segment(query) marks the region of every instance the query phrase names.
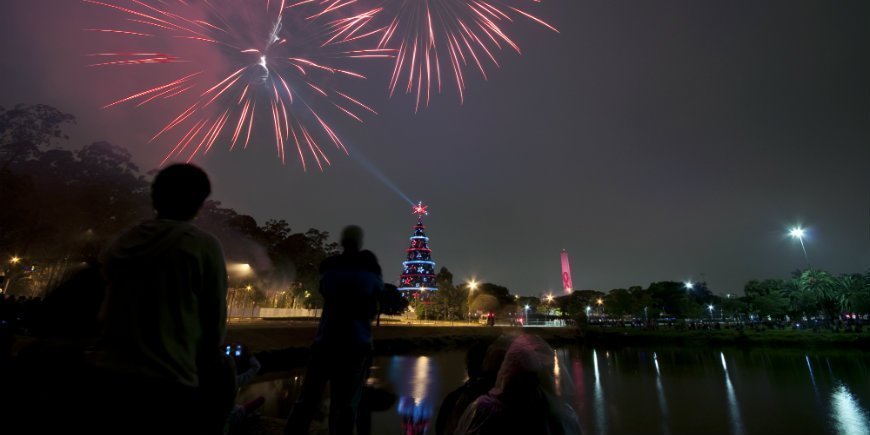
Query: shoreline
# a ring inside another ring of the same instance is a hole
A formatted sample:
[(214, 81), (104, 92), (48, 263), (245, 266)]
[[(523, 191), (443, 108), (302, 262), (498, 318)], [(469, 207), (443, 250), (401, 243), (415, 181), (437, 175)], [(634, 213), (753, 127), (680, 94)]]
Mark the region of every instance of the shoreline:
[[(503, 334), (533, 333), (539, 335), (553, 347), (575, 345), (608, 348), (631, 347), (709, 347), (769, 348), (802, 350), (811, 349), (833, 349), (863, 351), (870, 349), (870, 331), (858, 332), (821, 332), (788, 330), (740, 331), (730, 329), (716, 330), (673, 330), (667, 329), (649, 330), (625, 328), (521, 327), (451, 326), (447, 325), (411, 326), (404, 324), (383, 324), (373, 328), (374, 355), (417, 354), (454, 349), (463, 349), (480, 340), (493, 340)], [(276, 362), (283, 366), (304, 366), (317, 330), (316, 323), (288, 320), (271, 320), (230, 323), (227, 333), (227, 342), (240, 343)]]

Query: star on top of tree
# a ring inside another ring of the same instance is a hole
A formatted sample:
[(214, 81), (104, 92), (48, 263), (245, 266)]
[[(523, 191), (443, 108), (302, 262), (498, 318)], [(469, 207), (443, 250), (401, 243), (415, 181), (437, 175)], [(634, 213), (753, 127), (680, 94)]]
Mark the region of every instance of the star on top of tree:
[(417, 203), (419, 204), (413, 206), (413, 213), (419, 215), (428, 215), (428, 211), (427, 210), (428, 206), (424, 206), (421, 201)]

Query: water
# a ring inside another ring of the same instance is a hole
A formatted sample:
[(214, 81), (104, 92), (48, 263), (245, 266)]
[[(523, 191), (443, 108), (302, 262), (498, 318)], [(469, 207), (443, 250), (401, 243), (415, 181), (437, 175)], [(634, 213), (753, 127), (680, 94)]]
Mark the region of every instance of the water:
[[(826, 351), (707, 349), (690, 348), (652, 349), (629, 348), (614, 350), (571, 347), (556, 350), (557, 368), (554, 373), (564, 398), (574, 404), (585, 434), (616, 434), (657, 433), (669, 435), (690, 434), (819, 434), (870, 435), (870, 352), (850, 351)], [(429, 433), (434, 433), (434, 421), (441, 399), (465, 380), (464, 351), (446, 351), (423, 356), (396, 356), (376, 358), (370, 382), (389, 389), (400, 398), (387, 411), (373, 413), (373, 434), (403, 434), (399, 407), (406, 414), (412, 411), (421, 419), (429, 418)], [(254, 384), (243, 390), (241, 400), (262, 395), (268, 398), (263, 414), (285, 418), (300, 387), (304, 370), (296, 370), (288, 378)]]

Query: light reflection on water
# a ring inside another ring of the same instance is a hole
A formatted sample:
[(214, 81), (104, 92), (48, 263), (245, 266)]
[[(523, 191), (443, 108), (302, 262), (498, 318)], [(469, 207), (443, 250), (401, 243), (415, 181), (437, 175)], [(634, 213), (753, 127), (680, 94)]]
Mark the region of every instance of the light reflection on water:
[(659, 405), (660, 413), (662, 417), (661, 420), (661, 433), (665, 435), (670, 435), (670, 429), (668, 425), (668, 409), (667, 402), (665, 397), (661, 379), (661, 374), (657, 354), (653, 351), (653, 360), (656, 372), (656, 389)]
[(839, 384), (832, 393), (832, 412), (838, 433), (845, 435), (865, 435), (870, 434), (870, 424), (868, 420), (867, 412), (862, 408), (847, 386), (843, 384)]
[[(870, 435), (870, 353), (855, 351), (821, 351), (809, 353), (780, 350), (750, 350), (658, 349), (654, 352), (635, 348), (608, 350), (571, 347), (556, 350), (554, 372), (565, 399), (574, 405), (586, 434), (659, 433), (674, 435), (688, 434), (817, 433), (859, 434)], [(373, 414), (373, 433), (386, 435), (406, 433), (401, 429), (407, 416), (426, 421), (427, 433), (434, 433), (434, 423), (440, 403), (447, 394), (465, 381), (464, 351), (448, 351), (422, 356), (392, 356), (375, 358), (371, 381), (393, 392), (399, 398), (391, 409)], [(268, 397), (264, 415), (285, 417), (299, 389), (304, 370), (297, 370), (289, 378), (252, 385), (244, 391), (240, 400), (261, 395)]]
[(726, 391), (730, 414), (729, 421), (732, 429), (732, 433), (739, 435), (743, 433), (742, 423), (742, 419), (740, 415), (740, 411), (736, 395), (730, 376), (725, 358), (724, 352), (720, 352), (720, 358), (724, 372)]

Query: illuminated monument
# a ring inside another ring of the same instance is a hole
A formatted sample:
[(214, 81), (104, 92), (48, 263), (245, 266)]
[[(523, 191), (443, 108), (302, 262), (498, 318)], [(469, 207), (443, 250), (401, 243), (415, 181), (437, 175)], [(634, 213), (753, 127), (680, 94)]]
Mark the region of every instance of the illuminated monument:
[(567, 250), (563, 249), (561, 253), (562, 280), (563, 286), (563, 290), (567, 293), (572, 293), (573, 287)]
[(422, 220), (422, 215), (428, 215), (427, 207), (420, 202), (413, 207), (413, 213), (417, 215), (417, 222), (413, 229), (410, 246), (407, 250), (407, 259), (403, 263), (403, 270), (398, 288), (408, 299), (416, 298), (428, 299), (428, 291), (437, 291), (434, 272), (436, 263), (431, 258), (431, 250), (428, 246), (429, 239), (425, 234), (425, 227)]

